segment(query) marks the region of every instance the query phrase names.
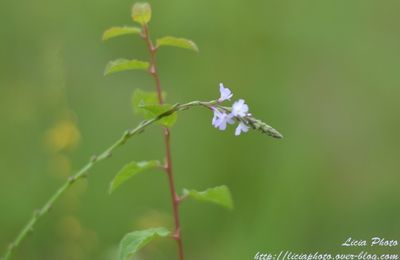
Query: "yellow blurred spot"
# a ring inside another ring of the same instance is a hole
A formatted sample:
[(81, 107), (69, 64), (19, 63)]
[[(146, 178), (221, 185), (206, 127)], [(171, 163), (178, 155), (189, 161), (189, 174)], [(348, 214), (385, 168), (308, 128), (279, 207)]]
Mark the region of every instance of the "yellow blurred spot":
[(81, 196), (86, 190), (88, 185), (86, 180), (79, 180), (72, 185), (69, 191), (64, 196), (61, 202), (63, 206), (63, 208), (70, 211), (74, 211), (78, 210), (82, 198)]
[(82, 236), (82, 227), (79, 221), (76, 217), (70, 216), (66, 216), (61, 219), (59, 225), (59, 230), (62, 237), (76, 239)]
[(98, 247), (99, 240), (96, 232), (92, 230), (88, 229), (85, 229), (84, 237), (82, 239), (81, 243), (85, 249), (86, 251), (90, 251), (96, 249), (97, 245)]
[(63, 120), (58, 122), (55, 126), (48, 130), (45, 136), (45, 141), (46, 145), (50, 151), (57, 152), (64, 150), (74, 149), (78, 144), (80, 140), (81, 136), (79, 131), (74, 122), (67, 120)]
[(68, 251), (69, 258), (52, 258), (55, 259), (88, 259), (84, 256), (97, 248), (99, 242), (98, 238), (97, 233), (89, 229), (82, 225), (78, 218), (73, 216), (66, 216), (61, 219), (58, 224), (58, 232), (63, 241), (62, 242), (63, 247), (60, 249), (59, 253), (67, 253)]
[(49, 173), (61, 179), (64, 179), (71, 175), (71, 164), (69, 159), (67, 156), (60, 154), (55, 154), (55, 155), (51, 157), (48, 166)]
[(160, 212), (156, 210), (150, 210), (146, 212), (141, 216), (142, 217), (137, 218), (134, 224), (134, 228), (141, 229), (145, 229), (160, 226), (169, 226), (171, 218), (170, 216), (164, 213)]
[(87, 259), (87, 257), (85, 253), (80, 245), (76, 243), (64, 243), (55, 247), (54, 251), (52, 255), (49, 259), (66, 260), (70, 260), (75, 259), (73, 260), (83, 259)]

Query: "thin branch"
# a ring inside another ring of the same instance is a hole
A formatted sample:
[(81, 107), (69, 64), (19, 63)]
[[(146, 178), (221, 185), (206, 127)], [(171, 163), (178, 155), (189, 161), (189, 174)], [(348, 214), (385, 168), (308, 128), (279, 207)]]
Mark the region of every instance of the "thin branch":
[(215, 101), (208, 102), (196, 101), (186, 103), (184, 104), (176, 104), (170, 109), (152, 119), (142, 121), (136, 128), (126, 131), (119, 140), (118, 140), (98, 156), (92, 156), (88, 163), (84, 166), (74, 175), (68, 178), (68, 179), (50, 198), (43, 207), (35, 211), (31, 218), (19, 233), (15, 239), (9, 246), (4, 255), (3, 260), (9, 260), (14, 250), (19, 247), (22, 241), (26, 238), (29, 233), (33, 232), (35, 224), (47, 213), (48, 213), (55, 203), (67, 189), (73, 185), (77, 181), (83, 178), (87, 177), (89, 170), (97, 163), (110, 157), (115, 149), (123, 145), (133, 136), (142, 133), (147, 127), (161, 119), (179, 111), (186, 110), (195, 106), (206, 106), (215, 103)]

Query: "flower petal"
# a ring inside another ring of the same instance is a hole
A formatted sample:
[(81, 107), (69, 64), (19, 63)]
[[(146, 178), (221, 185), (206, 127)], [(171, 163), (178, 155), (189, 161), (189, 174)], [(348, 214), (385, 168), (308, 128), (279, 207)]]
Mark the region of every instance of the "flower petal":
[(248, 106), (243, 99), (239, 99), (238, 101), (234, 102), (233, 106), (232, 107), (232, 113), (234, 116), (245, 117), (247, 114), (249, 110), (249, 108)]
[(229, 88), (225, 88), (223, 84), (224, 83), (220, 83), (220, 99), (219, 97), (218, 102), (222, 102), (226, 100), (230, 100), (230, 99), (233, 95), (230, 89)]
[(240, 135), (241, 132), (246, 132), (250, 129), (249, 128), (245, 123), (241, 122), (240, 122), (235, 131), (235, 135), (237, 136)]
[(236, 126), (238, 127), (235, 129), (235, 136), (239, 136), (241, 132), (241, 130), (240, 126)]

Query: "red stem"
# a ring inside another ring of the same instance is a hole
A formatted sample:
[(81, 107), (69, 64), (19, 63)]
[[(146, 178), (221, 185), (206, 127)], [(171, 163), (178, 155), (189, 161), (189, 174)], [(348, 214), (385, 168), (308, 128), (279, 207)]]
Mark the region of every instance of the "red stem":
[[(164, 126), (163, 130), (164, 138), (166, 153), (166, 160), (165, 171), (168, 177), (169, 185), (171, 196), (175, 226), (173, 237), (177, 242), (178, 249), (179, 255), (179, 260), (184, 260), (184, 256), (183, 245), (180, 226), (179, 207), (180, 199), (176, 192), (174, 180), (173, 176), (172, 163), (171, 153), (170, 136), (170, 129)], [(150, 38), (147, 25), (143, 25), (143, 37), (146, 42), (148, 49), (150, 53), (150, 65), (149, 72), (153, 77), (155, 81), (158, 98), (159, 103), (163, 104), (163, 99), (161, 85), (156, 65), (156, 54), (157, 48), (153, 44)]]

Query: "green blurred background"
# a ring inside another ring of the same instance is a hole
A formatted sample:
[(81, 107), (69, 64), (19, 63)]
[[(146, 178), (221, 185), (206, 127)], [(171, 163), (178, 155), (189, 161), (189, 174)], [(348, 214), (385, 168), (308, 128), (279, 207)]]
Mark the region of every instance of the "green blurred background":
[[(269, 123), (284, 134), (285, 139), (279, 141), (254, 132), (238, 137), (233, 136), (233, 126), (225, 133), (211, 127), (211, 113), (201, 108), (181, 113), (172, 133), (174, 167), (177, 186), (199, 189), (225, 184), (231, 188), (236, 206), (232, 213), (216, 206), (190, 201), (182, 205), (181, 211), (185, 249), (188, 259), (252, 259), (256, 252), (275, 252), (283, 250), (343, 252), (339, 245), (347, 238), (368, 239), (373, 236), (400, 240), (399, 140), (400, 52), (400, 2), (395, 0), (308, 1), (154, 0), (150, 28), (153, 38), (169, 35), (193, 39), (199, 45), (200, 53), (166, 47), (160, 50), (158, 58), (162, 83), (170, 103), (196, 100), (209, 100), (218, 97), (218, 83), (223, 82), (234, 92), (235, 98), (245, 98), (253, 114)], [(21, 0), (1, 2), (0, 83), (0, 253), (4, 250), (35, 210), (76, 170), (119, 137), (124, 130), (136, 125), (141, 117), (132, 114), (129, 97), (135, 88), (154, 89), (153, 80), (143, 72), (126, 72), (103, 77), (105, 63), (117, 57), (148, 59), (144, 43), (139, 37), (127, 36), (101, 43), (101, 32), (114, 25), (130, 25), (131, 0), (114, 1), (108, 0)], [(153, 127), (115, 153), (113, 157), (94, 168), (89, 179), (78, 184), (68, 191), (14, 255), (14, 259), (114, 259), (119, 241), (125, 233), (137, 229), (172, 224), (170, 199), (165, 176), (156, 171), (138, 176), (111, 196), (107, 193), (109, 182), (122, 165), (132, 160), (163, 159), (162, 130)], [(176, 259), (175, 243), (168, 240), (161, 240), (142, 250), (136, 259)]]

